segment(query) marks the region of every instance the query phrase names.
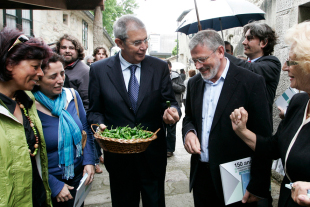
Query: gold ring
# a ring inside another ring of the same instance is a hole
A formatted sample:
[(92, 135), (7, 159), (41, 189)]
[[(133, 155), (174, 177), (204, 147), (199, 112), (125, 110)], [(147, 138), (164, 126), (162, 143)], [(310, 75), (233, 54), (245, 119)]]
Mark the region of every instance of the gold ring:
[(292, 191), (295, 191), (295, 188), (293, 186), (291, 187)]

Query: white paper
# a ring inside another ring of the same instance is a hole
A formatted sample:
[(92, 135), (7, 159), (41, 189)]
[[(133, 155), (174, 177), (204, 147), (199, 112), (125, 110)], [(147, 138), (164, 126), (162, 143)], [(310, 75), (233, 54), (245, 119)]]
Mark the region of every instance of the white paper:
[(276, 106), (280, 106), (282, 108), (286, 111), (287, 108), (292, 97), (297, 93), (299, 92), (297, 90), (290, 87), (280, 96), (279, 96), (275, 102)]
[(85, 173), (85, 174), (81, 180), (80, 183), (80, 185), (78, 186), (75, 198), (74, 205), (73, 207), (80, 207), (84, 201), (86, 197), (90, 191), (92, 186), (92, 183), (86, 186), (85, 183), (86, 180), (88, 176), (88, 173)]
[(220, 164), (220, 170), (223, 190), (225, 205), (228, 205), (242, 200), (244, 194), (246, 190), (246, 188), (250, 180), (250, 175), (251, 159), (252, 158), (248, 157), (246, 158), (222, 164)]

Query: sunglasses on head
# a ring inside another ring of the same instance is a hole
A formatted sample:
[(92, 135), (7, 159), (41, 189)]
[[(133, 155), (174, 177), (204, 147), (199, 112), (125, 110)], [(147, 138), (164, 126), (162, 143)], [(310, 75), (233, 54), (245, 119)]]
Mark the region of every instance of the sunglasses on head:
[(8, 52), (16, 45), (21, 43), (25, 43), (25, 42), (29, 41), (29, 38), (23, 34), (19, 36), (18, 36), (14, 43), (13, 44), (8, 50)]

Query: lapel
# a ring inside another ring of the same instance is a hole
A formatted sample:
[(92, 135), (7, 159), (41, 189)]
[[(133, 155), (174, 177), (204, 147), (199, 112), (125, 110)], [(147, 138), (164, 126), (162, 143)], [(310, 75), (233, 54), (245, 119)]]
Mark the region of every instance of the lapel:
[[(198, 99), (197, 101), (193, 101), (194, 105), (192, 106), (195, 112), (194, 116), (198, 118), (196, 119), (200, 121), (196, 122), (201, 124), (197, 124), (198, 132), (198, 137), (201, 138), (202, 124), (202, 117), (203, 99), (205, 83), (201, 76), (200, 76), (198, 80), (197, 79), (193, 88), (194, 89), (196, 89), (192, 92), (194, 93), (193, 96), (190, 97), (193, 99)], [(196, 109), (198, 110), (195, 110)]]
[(109, 67), (109, 71), (108, 69), (107, 74), (112, 83), (115, 87), (128, 106), (130, 108), (131, 108), (131, 104), (129, 98), (126, 88), (122, 71), (120, 63), (119, 54), (116, 54), (114, 57), (107, 65)]
[(224, 84), (219, 98), (214, 116), (213, 123), (212, 122), (211, 132), (213, 130), (220, 118), (231, 98), (234, 93), (239, 81), (235, 76), (238, 74), (238, 70), (237, 72), (236, 67), (232, 62), (230, 62), (230, 66), (224, 82)]
[[(140, 83), (138, 99), (137, 104), (137, 111), (138, 111), (141, 104), (148, 91), (153, 75), (155, 68), (152, 67), (152, 62), (149, 56), (145, 56), (145, 58), (141, 63), (141, 72)], [(159, 79), (158, 81), (160, 81)]]

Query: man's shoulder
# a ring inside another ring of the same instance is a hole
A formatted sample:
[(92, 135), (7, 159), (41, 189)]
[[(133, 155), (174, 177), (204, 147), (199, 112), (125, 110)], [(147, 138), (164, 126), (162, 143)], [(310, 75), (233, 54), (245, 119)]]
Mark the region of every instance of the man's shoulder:
[(171, 79), (174, 79), (180, 77), (180, 74), (175, 71), (171, 71)]
[(189, 79), (188, 80), (188, 86), (189, 86), (194, 83), (198, 81), (203, 81), (203, 80), (200, 74), (199, 73)]
[(263, 56), (256, 61), (257, 62), (268, 61), (279, 62), (280, 64), (280, 60), (275, 56), (271, 55), (265, 55), (267, 56)]
[[(241, 77), (240, 80), (244, 81), (245, 82), (252, 81), (261, 77), (263, 77), (253, 72), (242, 67), (236, 65), (232, 63), (230, 63), (228, 74), (229, 73), (235, 74), (232, 76)], [(226, 76), (229, 77), (231, 76)]]
[(99, 68), (95, 70), (97, 71), (100, 70), (100, 71), (105, 70), (106, 66), (113, 67), (113, 66), (115, 63), (115, 61), (118, 61), (119, 66), (120, 65), (120, 61), (118, 57), (117, 59), (118, 54), (113, 56), (94, 62), (94, 64), (93, 62), (91, 66), (92, 70), (94, 68)]
[(85, 64), (82, 60), (79, 60), (75, 66), (74, 65), (74, 69), (84, 70), (89, 71), (89, 66)]
[(148, 62), (158, 64), (163, 64), (164, 65), (168, 63), (156, 57), (150, 56), (148, 55), (147, 54), (142, 62), (143, 63), (144, 62)]

